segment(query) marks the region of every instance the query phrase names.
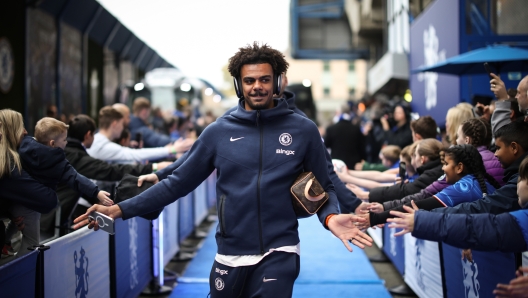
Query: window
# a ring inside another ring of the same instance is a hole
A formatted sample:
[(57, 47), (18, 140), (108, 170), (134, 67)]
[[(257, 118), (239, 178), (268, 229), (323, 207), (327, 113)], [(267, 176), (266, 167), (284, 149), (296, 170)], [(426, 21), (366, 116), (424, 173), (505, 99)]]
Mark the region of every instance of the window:
[(325, 72), (329, 72), (330, 70), (330, 62), (328, 61), (324, 61), (323, 69)]

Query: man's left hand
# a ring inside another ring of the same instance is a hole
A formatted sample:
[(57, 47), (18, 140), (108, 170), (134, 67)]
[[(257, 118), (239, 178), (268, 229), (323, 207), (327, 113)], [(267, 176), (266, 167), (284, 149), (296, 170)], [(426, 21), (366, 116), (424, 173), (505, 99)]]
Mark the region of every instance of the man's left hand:
[(339, 238), (350, 252), (352, 252), (352, 249), (348, 242), (349, 241), (353, 244), (361, 248), (365, 248), (365, 245), (372, 246), (372, 238), (365, 234), (358, 228), (358, 224), (360, 224), (366, 221), (365, 219), (351, 214), (339, 214), (330, 218), (328, 222), (328, 228), (335, 236)]

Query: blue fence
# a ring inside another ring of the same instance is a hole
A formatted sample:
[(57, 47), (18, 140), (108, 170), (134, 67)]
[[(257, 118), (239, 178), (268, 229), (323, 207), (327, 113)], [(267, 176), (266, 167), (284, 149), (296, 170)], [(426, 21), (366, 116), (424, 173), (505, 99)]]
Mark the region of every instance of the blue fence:
[(94, 232), (85, 227), (47, 243), (49, 249), (44, 251), (37, 250), (0, 267), (0, 297), (135, 297), (139, 295), (145, 287), (155, 279), (163, 278), (163, 267), (178, 253), (181, 242), (207, 217), (208, 209), (214, 205), (216, 197), (215, 193), (216, 173), (214, 173), (191, 194), (165, 207), (158, 220), (150, 221), (138, 217), (124, 221), (120, 219), (116, 220), (116, 232), (113, 236), (103, 232)]

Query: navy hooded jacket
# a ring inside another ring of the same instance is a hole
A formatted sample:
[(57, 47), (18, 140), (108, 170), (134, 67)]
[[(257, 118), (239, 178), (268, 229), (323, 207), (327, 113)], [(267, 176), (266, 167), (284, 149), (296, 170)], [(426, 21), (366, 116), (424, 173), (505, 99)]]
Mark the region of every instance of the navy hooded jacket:
[(319, 219), (323, 224), (328, 214), (339, 214), (339, 207), (332, 183), (328, 175), (327, 163), (324, 156), (325, 149), (317, 128), (312, 121), (294, 113), (289, 108), (284, 99), (275, 100), (275, 108), (263, 110), (245, 111), (243, 99), (239, 102), (238, 109), (229, 115), (222, 117), (207, 127), (191, 149), (187, 161), (169, 176), (141, 194), (118, 204), (125, 219), (160, 209), (192, 191), (216, 169), (218, 177), (216, 187), (219, 222), (216, 234), (218, 253), (226, 255), (253, 255), (262, 254), (274, 248), (299, 244), (297, 217), (292, 206), (290, 188), (299, 174), (305, 171), (312, 171), (329, 196), (329, 200), (318, 212)]
[(134, 139), (137, 133), (141, 133), (142, 135), (143, 143), (145, 148), (149, 148), (162, 147), (172, 142), (169, 136), (158, 133), (149, 128), (140, 118), (134, 116), (130, 116), (131, 120), (129, 125), (129, 129), (131, 134), (131, 138)]
[(32, 177), (23, 169), (20, 172), (16, 167), (11, 173), (10, 177), (0, 179), (0, 191), (1, 189), (0, 200), (1, 210), (7, 210), (6, 204), (14, 203), (15, 204), (20, 204), (27, 208), (31, 209), (40, 213), (48, 213), (54, 209), (57, 205), (57, 195), (53, 188), (48, 187), (39, 182)]
[[(326, 149), (325, 154), (326, 157), (329, 175), (334, 185), (335, 190), (342, 212), (355, 212), (356, 208), (363, 202), (356, 197), (354, 193), (347, 189), (344, 183), (339, 178), (335, 172), (330, 155)], [(189, 153), (186, 153), (173, 163), (165, 168), (156, 172), (156, 174), (159, 180), (165, 179), (187, 159)], [(284, 91), (283, 94), (289, 109), (295, 113), (307, 118), (306, 114), (296, 107), (295, 102), (295, 94), (288, 91)], [(225, 112), (224, 116), (228, 115), (237, 110), (238, 106), (236, 106)]]
[(56, 190), (58, 183), (65, 183), (73, 189), (85, 196), (91, 198), (96, 198), (99, 191), (98, 187), (90, 180), (77, 172), (65, 158), (64, 150), (60, 148), (54, 148), (38, 143), (33, 137), (25, 136), (22, 141), (19, 150), (22, 166), (30, 175), (38, 181), (46, 186)]

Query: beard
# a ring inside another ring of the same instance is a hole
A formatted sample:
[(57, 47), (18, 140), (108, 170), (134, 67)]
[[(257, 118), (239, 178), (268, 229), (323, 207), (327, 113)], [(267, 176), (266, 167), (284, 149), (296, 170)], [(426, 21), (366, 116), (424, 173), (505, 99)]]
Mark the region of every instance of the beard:
[[(271, 92), (257, 92), (253, 93), (249, 93), (245, 100), (249, 107), (253, 110), (257, 110), (266, 109), (269, 107), (270, 103), (273, 99), (273, 98), (272, 94), (270, 97)], [(257, 97), (255, 96), (262, 97), (266, 97), (268, 98), (258, 103), (254, 103), (251, 99), (250, 97)]]

